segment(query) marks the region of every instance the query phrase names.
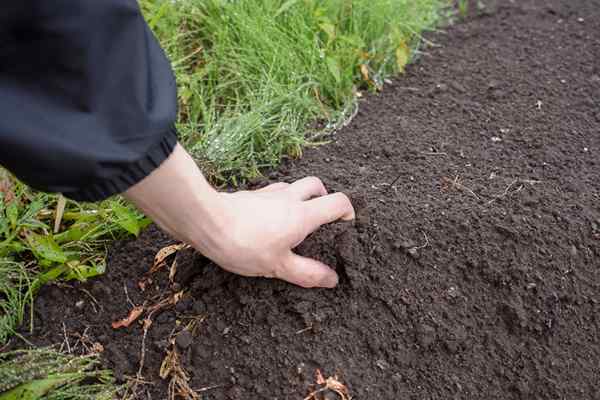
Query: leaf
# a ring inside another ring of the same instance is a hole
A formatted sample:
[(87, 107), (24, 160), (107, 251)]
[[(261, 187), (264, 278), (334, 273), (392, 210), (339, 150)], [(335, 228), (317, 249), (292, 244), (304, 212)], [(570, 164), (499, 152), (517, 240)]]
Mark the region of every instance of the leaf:
[(274, 17), (278, 17), (279, 15), (283, 13), (289, 9), (299, 1), (297, 0), (288, 0), (278, 9), (274, 16)]
[(6, 211), (7, 218), (9, 222), (11, 227), (14, 231), (17, 225), (19, 212), (18, 207), (15, 201), (12, 201), (7, 208)]
[(341, 71), (338, 63), (336, 59), (331, 57), (326, 57), (325, 61), (330, 72), (334, 78), (337, 83), (341, 83)]
[(67, 266), (69, 269), (68, 273), (61, 279), (68, 280), (77, 280), (83, 282), (90, 278), (98, 276), (103, 274), (106, 269), (105, 264), (101, 263), (96, 264), (92, 262), (92, 265), (82, 264), (77, 260), (67, 262)]
[(18, 386), (4, 393), (0, 394), (0, 400), (36, 400), (41, 399), (52, 390), (72, 380), (72, 375), (66, 374), (64, 375), (58, 375), (54, 377), (49, 377), (46, 379), (35, 380)]
[(54, 228), (53, 232), (58, 233), (60, 229), (60, 227), (65, 209), (66, 203), (66, 198), (61, 194), (58, 198), (55, 214)]
[(53, 239), (52, 235), (42, 235), (34, 233), (29, 233), (27, 236), (27, 242), (35, 256), (41, 261), (45, 260), (60, 263), (65, 263), (67, 259), (66, 255), (57, 243)]
[(398, 72), (404, 73), (406, 65), (408, 64), (410, 57), (410, 50), (406, 42), (402, 41), (396, 50), (395, 54), (396, 56), (396, 60)]
[(112, 208), (117, 218), (115, 222), (122, 228), (135, 236), (138, 236), (140, 231), (140, 226), (136, 215), (133, 211), (126, 207), (118, 203), (113, 203)]
[(366, 82), (370, 82), (369, 72), (368, 68), (366, 64), (361, 64), (360, 67), (361, 74), (363, 78)]
[(178, 243), (180, 244), (175, 244), (167, 246), (159, 250), (155, 256), (154, 262), (152, 267), (148, 273), (149, 275), (154, 273), (165, 265), (164, 262), (166, 258), (180, 250), (181, 250), (190, 246), (183, 243)]
[(336, 36), (336, 27), (330, 22), (325, 21), (320, 24), (319, 23), (319, 28), (327, 34), (328, 38), (328, 42), (330, 42), (334, 40)]
[(122, 327), (129, 327), (129, 325), (139, 318), (141, 314), (142, 314), (144, 310), (144, 306), (137, 306), (132, 309), (127, 317), (123, 319), (118, 321), (114, 321), (111, 325), (113, 329), (118, 329)]

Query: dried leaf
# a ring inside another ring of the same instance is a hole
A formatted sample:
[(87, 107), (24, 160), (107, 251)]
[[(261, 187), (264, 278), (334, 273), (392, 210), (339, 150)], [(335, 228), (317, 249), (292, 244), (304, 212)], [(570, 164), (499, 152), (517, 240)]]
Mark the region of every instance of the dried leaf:
[(337, 380), (337, 377), (329, 377), (326, 381), (326, 387), (331, 390), (337, 393), (342, 399), (343, 400), (349, 400), (350, 396), (349, 397), (349, 392), (346, 386)]
[(323, 375), (318, 368), (315, 373), (316, 377), (316, 383), (322, 387), (310, 393), (304, 400), (318, 400), (317, 394), (324, 392), (328, 390), (335, 392), (342, 400), (351, 400), (347, 387), (338, 380), (337, 376), (331, 377), (324, 379)]
[(316, 383), (320, 385), (322, 385), (326, 383), (326, 381), (323, 376), (319, 368), (318, 370), (317, 368), (316, 373)]
[(132, 309), (127, 317), (123, 319), (118, 321), (114, 321), (111, 325), (113, 329), (118, 329), (122, 327), (127, 327), (136, 320), (140, 317), (144, 310), (144, 306), (137, 306)]
[(165, 247), (158, 251), (155, 257), (153, 265), (148, 274), (153, 274), (167, 264), (164, 263), (166, 258), (180, 250), (184, 249), (190, 246), (183, 243), (178, 243), (180, 244), (175, 244)]
[(169, 280), (172, 284), (174, 282), (174, 278), (176, 274), (177, 270), (177, 260), (175, 259), (172, 264), (169, 271)]
[(370, 81), (369, 72), (368, 68), (366, 64), (361, 64), (360, 67), (360, 69), (363, 79), (368, 82)]
[(396, 50), (395, 55), (396, 53), (396, 60), (398, 72), (404, 73), (406, 65), (408, 64), (410, 57), (410, 50), (406, 42), (402, 41)]
[(54, 233), (58, 233), (60, 229), (60, 227), (65, 209), (66, 203), (66, 199), (62, 194), (60, 195), (59, 195), (57, 204), (56, 209), (54, 225)]

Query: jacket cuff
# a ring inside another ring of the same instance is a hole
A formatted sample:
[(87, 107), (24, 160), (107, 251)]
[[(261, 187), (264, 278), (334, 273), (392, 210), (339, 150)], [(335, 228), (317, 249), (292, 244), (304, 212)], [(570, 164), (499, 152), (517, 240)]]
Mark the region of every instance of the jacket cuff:
[(163, 163), (170, 155), (173, 151), (178, 141), (176, 130), (173, 126), (162, 138), (159, 143), (152, 146), (142, 158), (126, 167), (121, 174), (113, 178), (97, 181), (90, 185), (73, 192), (63, 193), (68, 198), (78, 201), (84, 201), (93, 202), (103, 200), (113, 195), (124, 192), (142, 180)]

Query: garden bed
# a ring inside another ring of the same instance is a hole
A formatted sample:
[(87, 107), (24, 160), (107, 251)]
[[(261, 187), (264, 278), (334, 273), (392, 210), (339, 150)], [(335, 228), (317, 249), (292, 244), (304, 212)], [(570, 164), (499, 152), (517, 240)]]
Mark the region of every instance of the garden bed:
[[(357, 221), (330, 225), (310, 237), (297, 251), (336, 266), (341, 282), (336, 290), (303, 289), (275, 280), (241, 278), (224, 272), (189, 250), (182, 249), (166, 260), (166, 266), (145, 280), (158, 251), (174, 242), (152, 226), (135, 239), (116, 243), (110, 251), (107, 274), (87, 284), (43, 288), (35, 302), (34, 334), (23, 333), (26, 339), (37, 345), (60, 344), (71, 349), (100, 345), (105, 362), (122, 379), (136, 377), (143, 352), (144, 362), (140, 376), (152, 384), (139, 383), (135, 389), (141, 399), (167, 399), (169, 382), (176, 374), (163, 362), (167, 354), (180, 356), (180, 365), (190, 376), (189, 385), (205, 399), (303, 399), (324, 386), (316, 384), (316, 370), (344, 384), (353, 399), (490, 398), (592, 399), (600, 397), (600, 138), (600, 9), (597, 1), (492, 1), (465, 22), (429, 39), (440, 46), (427, 48), (425, 56), (379, 95), (364, 96), (355, 119), (331, 138), (331, 144), (306, 151), (303, 159), (285, 164), (255, 186), (312, 175), (321, 177), (329, 189), (349, 192), (357, 209)], [(114, 329), (110, 324), (127, 316), (134, 306), (144, 306), (145, 312), (127, 328)], [(313, 398), (339, 399), (343, 397), (325, 389)], [(178, 262), (173, 282), (168, 277), (174, 259)], [(172, 304), (151, 308), (170, 296)]]

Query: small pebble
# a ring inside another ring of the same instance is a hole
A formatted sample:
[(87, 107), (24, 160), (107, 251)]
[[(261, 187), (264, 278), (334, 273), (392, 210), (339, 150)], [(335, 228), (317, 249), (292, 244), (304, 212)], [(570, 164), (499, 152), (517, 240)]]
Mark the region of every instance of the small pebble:
[(81, 309), (83, 308), (85, 304), (84, 300), (80, 300), (76, 302), (75, 305), (76, 308)]
[(390, 368), (390, 364), (386, 361), (382, 359), (380, 359), (375, 362), (377, 363), (375, 363), (378, 368), (382, 370), (386, 370)]
[(408, 253), (411, 257), (415, 259), (419, 257), (418, 250), (416, 247), (411, 247), (413, 248), (408, 249)]

